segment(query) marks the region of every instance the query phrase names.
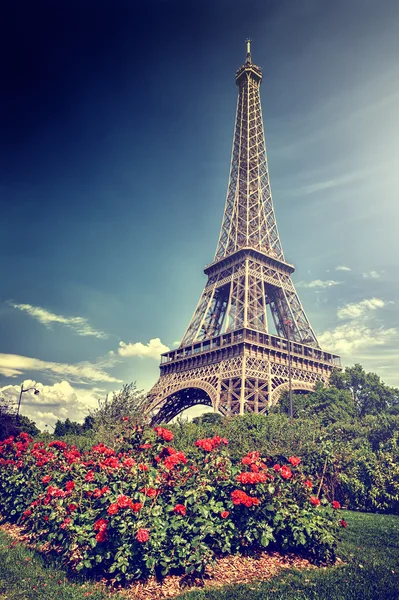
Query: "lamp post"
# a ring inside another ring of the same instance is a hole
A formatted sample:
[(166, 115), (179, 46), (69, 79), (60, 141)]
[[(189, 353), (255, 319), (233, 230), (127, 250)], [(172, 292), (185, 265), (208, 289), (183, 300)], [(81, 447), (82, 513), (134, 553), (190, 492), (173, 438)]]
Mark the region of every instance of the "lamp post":
[(293, 407), (292, 386), (292, 382), (291, 359), (291, 344), (290, 337), (291, 321), (287, 319), (285, 322), (287, 334), (288, 358), (288, 369), (289, 391), (289, 400), (290, 420), (292, 426), (293, 420)]
[(20, 392), (16, 416), (18, 425), (20, 422), (20, 417), (19, 415), (21, 402), (22, 398), (22, 394), (29, 391), (34, 390), (34, 395), (38, 395), (40, 393), (38, 389), (34, 387), (29, 388), (25, 389), (23, 388), (23, 384), (22, 382)]

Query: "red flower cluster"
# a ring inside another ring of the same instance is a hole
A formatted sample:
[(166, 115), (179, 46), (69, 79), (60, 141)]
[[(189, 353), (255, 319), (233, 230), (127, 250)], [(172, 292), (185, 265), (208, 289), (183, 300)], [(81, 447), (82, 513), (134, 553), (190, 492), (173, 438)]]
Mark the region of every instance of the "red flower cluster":
[(48, 484), (51, 480), (51, 476), (49, 475), (45, 475), (47, 476), (44, 476), (41, 480), (43, 484)]
[(229, 441), (225, 438), (220, 438), (219, 436), (215, 436), (212, 438), (200, 439), (195, 442), (195, 447), (199, 447), (208, 452), (210, 452), (221, 445), (222, 444), (227, 445)]
[(316, 507), (320, 505), (320, 502), (319, 498), (315, 497), (316, 496), (311, 496), (309, 499), (310, 503)]
[(146, 529), (140, 528), (137, 533), (136, 535), (136, 539), (141, 543), (145, 543), (149, 538), (149, 531)]
[(95, 476), (94, 471), (90, 470), (91, 471), (88, 471), (84, 478), (86, 482), (90, 482), (94, 481)]
[(96, 488), (92, 493), (93, 497), (95, 498), (99, 498), (106, 494), (110, 492), (110, 488), (108, 486), (104, 486), (102, 489)]
[(118, 512), (119, 508), (118, 504), (116, 503), (111, 503), (108, 508), (107, 511), (108, 514), (110, 515), (114, 515)]
[(280, 472), (281, 476), (285, 479), (289, 479), (292, 477), (292, 473), (289, 467), (285, 466), (282, 466)]
[(241, 490), (234, 490), (231, 494), (231, 498), (234, 505), (240, 505), (242, 504), (249, 508), (249, 507), (259, 505), (260, 503), (259, 499), (248, 495), (244, 492)]
[(251, 452), (250, 452), (245, 456), (241, 459), (242, 464), (247, 465), (251, 465), (259, 460), (260, 456), (259, 452), (253, 451)]
[(339, 502), (334, 500), (332, 503), (332, 507), (335, 509), (340, 509), (341, 507), (340, 503)]
[(57, 440), (50, 442), (48, 445), (48, 447), (55, 447), (61, 450), (63, 450), (67, 449), (67, 445), (66, 442), (58, 440)]
[(169, 442), (173, 440), (174, 436), (172, 432), (171, 431), (161, 427), (155, 427), (154, 430), (158, 436), (162, 438), (165, 441)]
[(96, 538), (97, 542), (104, 542), (106, 539), (106, 532), (108, 524), (108, 521), (102, 518), (100, 518), (95, 522), (93, 527), (94, 531), (97, 531)]
[(187, 459), (183, 452), (178, 451), (171, 447), (167, 447), (168, 456), (166, 456), (163, 463), (166, 469), (171, 470), (176, 466), (180, 464), (187, 464)]
[(140, 492), (144, 494), (148, 497), (156, 497), (159, 492), (160, 491), (151, 487), (145, 487), (141, 489), (140, 488)]
[(61, 522), (60, 528), (63, 529), (67, 529), (72, 521), (73, 520), (69, 517), (66, 517), (62, 523)]
[(308, 480), (305, 480), (304, 482), (304, 486), (310, 488), (314, 487), (313, 486), (313, 485), (312, 481)]
[(178, 504), (174, 507), (173, 511), (177, 514), (181, 514), (179, 515), (185, 516), (186, 514), (186, 507), (182, 504)]
[(117, 504), (119, 508), (126, 508), (131, 506), (132, 502), (132, 500), (127, 496), (122, 494), (117, 497)]
[(267, 477), (266, 473), (248, 472), (243, 472), (236, 476), (237, 481), (238, 481), (243, 484), (252, 484), (263, 483), (267, 481)]
[(229, 516), (230, 512), (228, 511), (222, 511), (220, 515), (221, 517), (221, 518), (225, 519)]
[(97, 453), (106, 455), (108, 457), (113, 456), (115, 455), (115, 451), (111, 448), (107, 447), (105, 444), (101, 443), (96, 446), (92, 446), (92, 451)]
[(344, 528), (348, 527), (347, 526), (347, 524), (345, 520), (343, 518), (340, 522), (340, 525)]
[(288, 462), (292, 464), (294, 466), (298, 466), (301, 461), (300, 458), (299, 458), (295, 456), (292, 456), (288, 458)]
[(75, 487), (75, 482), (73, 481), (69, 481), (65, 484), (65, 488), (67, 492), (72, 491)]

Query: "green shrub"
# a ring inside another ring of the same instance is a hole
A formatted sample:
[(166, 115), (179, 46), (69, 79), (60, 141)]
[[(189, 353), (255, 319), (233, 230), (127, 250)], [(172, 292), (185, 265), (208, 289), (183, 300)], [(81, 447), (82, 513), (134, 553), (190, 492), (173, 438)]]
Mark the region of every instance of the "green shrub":
[(115, 450), (100, 443), (85, 454), (57, 439), (49, 444), (35, 443), (25, 434), (16, 441), (11, 438), (0, 444), (0, 501), (8, 520), (23, 523), (37, 544), (43, 544), (72, 569), (111, 577), (121, 581), (176, 572), (201, 573), (215, 556), (242, 551), (253, 552), (271, 545), (275, 548), (299, 552), (319, 562), (334, 561), (339, 520), (328, 502), (317, 497), (318, 481), (310, 481), (296, 456), (282, 457), (279, 465), (257, 452), (250, 451), (238, 461), (232, 461), (229, 455), (227, 438), (216, 436), (195, 440), (190, 457), (170, 446), (174, 433), (162, 427), (151, 430), (131, 425), (126, 421), (120, 425)]

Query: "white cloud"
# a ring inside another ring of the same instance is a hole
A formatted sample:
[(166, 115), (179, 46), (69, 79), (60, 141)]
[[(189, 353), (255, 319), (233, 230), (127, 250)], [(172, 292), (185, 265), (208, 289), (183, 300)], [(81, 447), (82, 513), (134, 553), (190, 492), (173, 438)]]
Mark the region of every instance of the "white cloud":
[(378, 272), (374, 270), (370, 270), (372, 271), (362, 273), (363, 278), (368, 279), (379, 279), (383, 272)]
[(376, 298), (372, 298), (363, 300), (357, 303), (348, 304), (338, 310), (337, 315), (339, 319), (353, 319), (361, 317), (372, 311), (385, 306), (385, 302), (383, 300)]
[(101, 339), (105, 339), (109, 337), (106, 333), (93, 329), (89, 324), (86, 318), (82, 317), (66, 317), (62, 315), (58, 315), (40, 307), (36, 307), (29, 304), (17, 304), (11, 303), (11, 306), (23, 312), (25, 312), (47, 327), (51, 327), (51, 325), (55, 323), (63, 325), (74, 330), (77, 335), (82, 336), (92, 336)]
[[(50, 385), (44, 385), (31, 380), (25, 380), (23, 383), (25, 389), (33, 386), (39, 390), (39, 394), (35, 395), (31, 392), (27, 392), (22, 395), (21, 410), (21, 414), (25, 415), (36, 422), (39, 429), (44, 430), (46, 424), (54, 426), (57, 419), (65, 420), (67, 417), (74, 421), (82, 422), (90, 409), (95, 409), (98, 405), (98, 398), (105, 397), (105, 392), (97, 388), (87, 389), (72, 386), (69, 382), (63, 381)], [(4, 398), (14, 405), (17, 403), (20, 391), (20, 385), (8, 385), (0, 389), (0, 396)]]
[(136, 356), (142, 358), (146, 357), (151, 358), (158, 360), (161, 354), (170, 350), (170, 348), (165, 345), (161, 342), (160, 338), (152, 338), (146, 345), (141, 342), (131, 343), (127, 344), (122, 341), (119, 343), (118, 354), (124, 357), (131, 357)]
[(344, 265), (339, 265), (335, 267), (335, 270), (338, 271), (351, 271), (351, 268), (348, 267)]
[(392, 340), (396, 337), (398, 332), (395, 328), (383, 329), (385, 328), (373, 328), (355, 321), (352, 321), (346, 324), (341, 325), (330, 331), (326, 331), (317, 337), (323, 349), (336, 353), (343, 356), (355, 353), (359, 350), (375, 346), (381, 346)]
[(297, 283), (297, 287), (310, 288), (319, 288), (323, 289), (337, 285), (341, 284), (343, 282), (332, 280), (325, 280), (325, 281), (318, 279), (308, 282), (301, 281)]
[(342, 356), (351, 356), (351, 360), (359, 359), (359, 351), (367, 353), (368, 349), (377, 346), (389, 345), (397, 340), (399, 331), (395, 328), (385, 328), (379, 325), (375, 318), (375, 310), (382, 308), (387, 304), (382, 299), (376, 298), (370, 299), (365, 299), (357, 303), (350, 303), (341, 308), (337, 312), (337, 316), (339, 320), (346, 320), (347, 322), (332, 329), (324, 332), (318, 336), (321, 346), (327, 350), (334, 352)]
[(77, 382), (84, 383), (88, 381), (105, 382), (121, 382), (104, 371), (104, 366), (111, 366), (110, 361), (104, 361), (97, 364), (84, 362), (73, 364), (57, 363), (34, 358), (11, 354), (0, 354), (0, 374), (10, 377), (15, 377), (20, 375), (24, 372), (29, 371), (49, 373), (69, 378)]

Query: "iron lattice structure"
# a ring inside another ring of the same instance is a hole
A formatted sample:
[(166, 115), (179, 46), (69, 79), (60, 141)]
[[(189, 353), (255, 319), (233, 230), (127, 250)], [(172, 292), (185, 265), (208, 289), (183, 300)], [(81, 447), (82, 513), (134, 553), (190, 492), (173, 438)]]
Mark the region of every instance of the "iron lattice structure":
[[(317, 381), (328, 381), (332, 368), (341, 366), (339, 357), (322, 351), (290, 278), (295, 268), (285, 260), (275, 218), (269, 177), (260, 98), (261, 69), (252, 63), (249, 40), (246, 61), (236, 74), (236, 82), (239, 89), (229, 182), (222, 226), (214, 260), (204, 271), (209, 278), (179, 348), (162, 355), (159, 379), (148, 395), (144, 409), (155, 423), (169, 420), (185, 409), (197, 404), (206, 404), (225, 414), (242, 414), (246, 411), (263, 412), (279, 400), (282, 392), (289, 388), (289, 378), (293, 389), (311, 390)], [(269, 334), (268, 313), (272, 319), (277, 335)]]

